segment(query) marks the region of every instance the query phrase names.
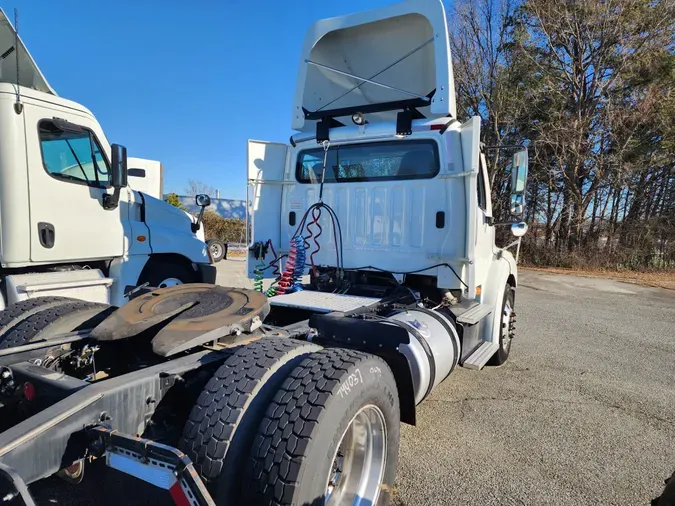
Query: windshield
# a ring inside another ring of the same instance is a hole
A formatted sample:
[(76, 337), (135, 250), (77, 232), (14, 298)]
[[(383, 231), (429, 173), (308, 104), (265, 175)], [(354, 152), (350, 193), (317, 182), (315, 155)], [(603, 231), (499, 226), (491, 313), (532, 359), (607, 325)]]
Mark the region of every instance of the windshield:
[[(436, 177), (440, 169), (437, 143), (431, 139), (421, 140), (392, 141), (330, 146), (327, 157), (325, 179), (325, 183), (388, 180), (423, 179)], [(316, 183), (321, 181), (324, 157), (324, 148), (319, 147), (299, 152), (296, 167), (296, 179), (301, 183)]]

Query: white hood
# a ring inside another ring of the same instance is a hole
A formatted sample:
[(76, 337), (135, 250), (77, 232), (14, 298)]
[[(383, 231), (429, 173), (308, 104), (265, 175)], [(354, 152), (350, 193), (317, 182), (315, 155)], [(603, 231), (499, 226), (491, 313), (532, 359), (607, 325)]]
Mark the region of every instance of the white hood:
[(0, 8), (0, 82), (16, 84), (17, 80), (17, 52), (19, 60), (19, 85), (54, 95), (57, 95), (46, 80), (20, 38), (18, 40), (18, 49), (16, 46), (16, 33), (4, 11)]
[[(308, 118), (306, 113), (370, 105), (425, 97), (433, 93), (432, 99), (415, 108), (428, 118), (456, 116), (455, 94), (445, 10), (441, 0), (410, 0), (383, 8), (319, 21), (308, 30), (303, 47), (296, 86), (292, 125), (292, 129), (311, 132), (315, 127), (315, 121)], [(398, 110), (366, 114), (368, 121), (395, 121)], [(351, 124), (350, 115), (333, 117), (346, 124)], [(345, 74), (361, 77), (387, 86), (387, 88)]]

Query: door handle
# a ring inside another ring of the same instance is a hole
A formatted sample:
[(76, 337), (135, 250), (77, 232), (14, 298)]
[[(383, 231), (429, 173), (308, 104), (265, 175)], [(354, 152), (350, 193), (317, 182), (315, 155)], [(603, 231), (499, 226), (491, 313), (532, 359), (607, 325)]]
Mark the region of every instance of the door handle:
[(53, 225), (49, 223), (43, 222), (38, 222), (38, 234), (40, 242), (43, 247), (48, 249), (53, 247), (55, 242), (55, 230)]

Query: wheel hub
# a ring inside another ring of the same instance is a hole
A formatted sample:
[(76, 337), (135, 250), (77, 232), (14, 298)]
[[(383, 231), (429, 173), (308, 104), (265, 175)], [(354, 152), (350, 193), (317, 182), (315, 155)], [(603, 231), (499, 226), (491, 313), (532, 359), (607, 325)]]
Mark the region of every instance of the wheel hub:
[(220, 257), (222, 253), (222, 249), (220, 245), (216, 243), (214, 243), (210, 245), (210, 247), (211, 253), (213, 258), (218, 258)]
[(183, 283), (180, 279), (171, 277), (167, 278), (158, 284), (158, 288), (164, 288), (174, 286), (182, 285)]
[(328, 476), (324, 504), (330, 506), (346, 504), (364, 506), (376, 505), (383, 479), (386, 460), (387, 447), (386, 442), (386, 428), (384, 420), (384, 416), (379, 408), (373, 405), (366, 405), (354, 417), (343, 435), (333, 460)]
[(508, 352), (510, 348), (512, 339), (515, 337), (515, 326), (516, 316), (509, 300), (507, 299), (505, 303), (502, 318), (502, 337), (501, 341), (502, 349)]

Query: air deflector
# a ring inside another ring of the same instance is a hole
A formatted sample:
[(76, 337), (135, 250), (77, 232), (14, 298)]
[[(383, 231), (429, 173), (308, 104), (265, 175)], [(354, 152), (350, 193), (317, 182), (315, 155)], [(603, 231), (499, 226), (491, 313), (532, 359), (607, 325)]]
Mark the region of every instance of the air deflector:
[(395, 105), (415, 102), (415, 108), (427, 118), (456, 116), (455, 96), (445, 10), (440, 0), (409, 0), (389, 7), (318, 21), (308, 30), (303, 47), (297, 79), (292, 124), (295, 130), (314, 132), (317, 119), (323, 113), (344, 124), (351, 124), (351, 114), (342, 116), (330, 113), (336, 110), (342, 113), (358, 109), (371, 110), (383, 109), (379, 105), (388, 104), (383, 110), (367, 115), (368, 121), (396, 121), (396, 114), (403, 108)]

